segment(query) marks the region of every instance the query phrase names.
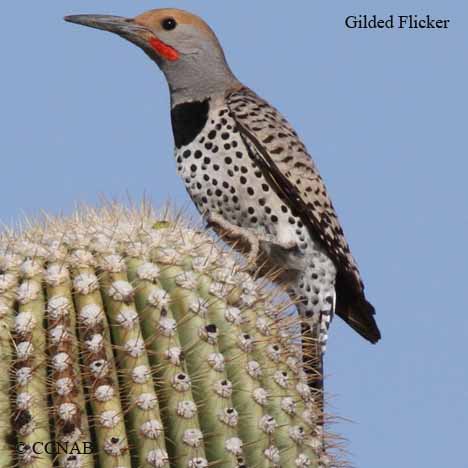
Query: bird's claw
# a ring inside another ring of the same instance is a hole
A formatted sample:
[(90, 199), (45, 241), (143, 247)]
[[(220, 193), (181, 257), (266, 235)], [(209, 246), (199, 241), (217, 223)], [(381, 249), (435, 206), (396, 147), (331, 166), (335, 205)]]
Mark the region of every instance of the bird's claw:
[(209, 213), (206, 218), (207, 226), (211, 228), (218, 227), (228, 238), (243, 241), (248, 247), (248, 254), (246, 255), (247, 265), (247, 271), (254, 272), (257, 267), (257, 263), (260, 251), (260, 245), (259, 240), (255, 233), (248, 230), (232, 224), (217, 213)]

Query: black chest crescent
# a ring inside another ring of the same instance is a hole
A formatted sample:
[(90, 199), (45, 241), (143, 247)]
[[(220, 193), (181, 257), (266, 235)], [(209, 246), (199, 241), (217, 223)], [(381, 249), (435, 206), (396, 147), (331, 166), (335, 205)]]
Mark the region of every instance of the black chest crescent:
[(191, 143), (203, 129), (208, 119), (209, 107), (209, 99), (202, 102), (199, 101), (183, 103), (176, 106), (172, 109), (171, 114), (172, 125), (176, 149), (187, 145)]

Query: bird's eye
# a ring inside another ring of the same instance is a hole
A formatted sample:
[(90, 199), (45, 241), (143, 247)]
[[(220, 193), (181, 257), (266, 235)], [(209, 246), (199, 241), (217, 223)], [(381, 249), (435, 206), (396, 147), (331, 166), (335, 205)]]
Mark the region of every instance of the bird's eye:
[(177, 24), (176, 20), (173, 18), (167, 18), (163, 20), (161, 24), (162, 24), (163, 29), (168, 31), (172, 30), (176, 28)]

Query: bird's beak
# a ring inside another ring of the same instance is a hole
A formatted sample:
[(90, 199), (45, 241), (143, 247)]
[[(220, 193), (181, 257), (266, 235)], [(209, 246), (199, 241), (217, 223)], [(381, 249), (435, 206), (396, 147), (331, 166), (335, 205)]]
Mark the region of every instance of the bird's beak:
[(138, 24), (132, 19), (117, 16), (103, 15), (73, 15), (71, 16), (66, 16), (64, 21), (107, 31), (117, 34), (133, 42), (140, 40), (146, 35), (151, 34), (151, 31), (143, 26)]
[(148, 28), (132, 19), (122, 17), (105, 15), (74, 15), (64, 17), (65, 21), (107, 31), (117, 34), (143, 49), (149, 57), (158, 63), (160, 58), (164, 58), (168, 61), (175, 61), (179, 59), (180, 55), (178, 51), (169, 45), (163, 42)]

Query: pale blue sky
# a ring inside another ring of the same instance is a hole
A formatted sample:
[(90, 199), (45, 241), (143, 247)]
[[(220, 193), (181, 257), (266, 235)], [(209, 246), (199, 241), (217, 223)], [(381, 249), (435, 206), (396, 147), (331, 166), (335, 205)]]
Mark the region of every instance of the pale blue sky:
[[(468, 4), (464, 1), (333, 1), (272, 2), (268, 1), (181, 1), (171, 4), (152, 1), (52, 0), (41, 2), (14, 0), (2, 4), (0, 99), (0, 151), (2, 162), (0, 177), (0, 221), (8, 223), (41, 210), (69, 213), (76, 202), (98, 203), (99, 194), (124, 199), (127, 192), (135, 199), (145, 193), (158, 205), (171, 198), (180, 206), (188, 205), (188, 198), (175, 172), (168, 109), (168, 91), (159, 70), (135, 47), (112, 35), (64, 23), (61, 16), (73, 13), (109, 13), (132, 16), (153, 7), (176, 6), (192, 10), (208, 20), (220, 37), (232, 67), (238, 77), (282, 110), (301, 134), (320, 167), (366, 281), (368, 296), (376, 307), (383, 340), (376, 347), (367, 344), (338, 320), (334, 322), (326, 363), (328, 391), (333, 395), (331, 413), (355, 421), (341, 423), (334, 429), (349, 439), (350, 460), (357, 468), (431, 468), (467, 466), (465, 450), (468, 421), (468, 384), (467, 215)], [(425, 14), (452, 19), (448, 30), (414, 31), (345, 30), (344, 17), (362, 13), (385, 15)]]

